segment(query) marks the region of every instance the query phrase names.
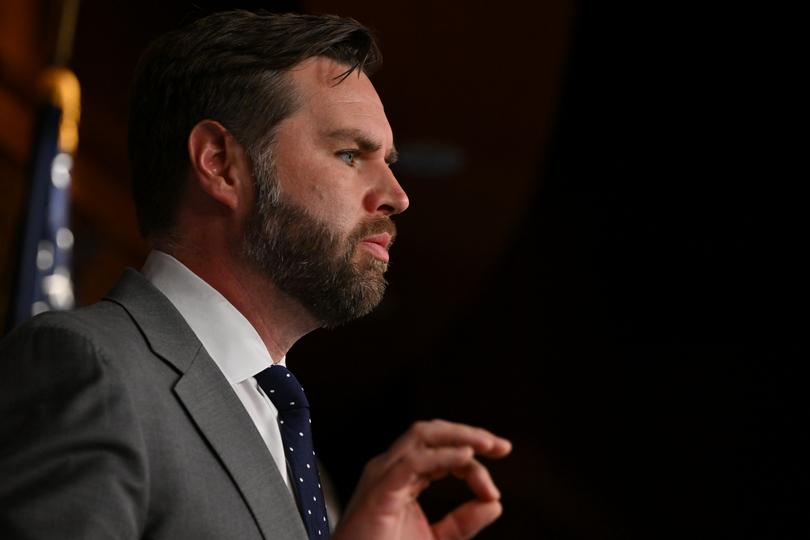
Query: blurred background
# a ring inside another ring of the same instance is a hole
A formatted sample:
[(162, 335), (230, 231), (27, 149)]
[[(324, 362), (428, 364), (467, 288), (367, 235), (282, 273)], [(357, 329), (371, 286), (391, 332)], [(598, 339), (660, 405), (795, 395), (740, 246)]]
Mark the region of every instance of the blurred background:
[[(783, 157), (798, 143), (781, 142), (782, 122), (791, 124), (784, 73), (798, 71), (786, 58), (793, 46), (788, 14), (700, 5), (554, 0), (532, 2), (315, 0), (279, 2), (81, 1), (70, 48), (58, 36), (65, 11), (58, 0), (1, 0), (0, 23), (0, 323), (8, 326), (19, 281), (20, 231), (28, 216), (41, 74), (60, 55), (81, 84), (81, 118), (69, 192), (70, 274), (76, 306), (98, 301), (127, 267), (140, 267), (148, 251), (136, 228), (126, 151), (129, 86), (138, 54), (159, 34), (204, 13), (234, 7), (347, 15), (371, 27), (379, 37), (385, 62), (373, 80), (383, 100), (402, 158), (395, 171), (411, 198), (411, 208), (399, 218), (388, 294), (377, 312), (342, 329), (312, 333), (294, 347), (287, 359), (308, 390), (316, 421), (316, 443), (342, 503), (347, 500), (366, 460), (385, 449), (413, 420), (439, 417), (480, 425), (512, 439), (516, 450), (507, 460), (489, 464), (503, 494), (505, 515), (480, 538), (600, 539), (605, 538), (805, 538), (809, 527), (799, 503), (808, 483), (800, 447), (807, 442), (805, 299), (801, 200), (782, 184), (802, 182)], [(447, 479), (423, 496), (430, 515), (436, 518), (466, 497), (463, 485)], [(353, 378), (338, 375), (351, 362)]]

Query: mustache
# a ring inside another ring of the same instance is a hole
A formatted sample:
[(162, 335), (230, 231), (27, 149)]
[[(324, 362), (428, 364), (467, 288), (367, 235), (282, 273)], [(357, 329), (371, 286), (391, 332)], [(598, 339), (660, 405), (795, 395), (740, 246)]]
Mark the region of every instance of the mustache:
[(351, 234), (349, 239), (352, 246), (354, 246), (365, 238), (376, 234), (387, 233), (391, 235), (391, 240), (389, 247), (394, 243), (397, 235), (396, 224), (388, 217), (380, 217), (359, 224)]

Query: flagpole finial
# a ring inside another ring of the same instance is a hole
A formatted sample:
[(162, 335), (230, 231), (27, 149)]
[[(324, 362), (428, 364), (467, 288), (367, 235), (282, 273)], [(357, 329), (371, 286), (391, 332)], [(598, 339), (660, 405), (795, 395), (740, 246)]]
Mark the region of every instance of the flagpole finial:
[(43, 97), (47, 102), (62, 110), (58, 139), (58, 145), (60, 150), (74, 155), (78, 145), (78, 129), (81, 111), (80, 86), (78, 79), (72, 71), (63, 67), (49, 67), (41, 74), (40, 86)]

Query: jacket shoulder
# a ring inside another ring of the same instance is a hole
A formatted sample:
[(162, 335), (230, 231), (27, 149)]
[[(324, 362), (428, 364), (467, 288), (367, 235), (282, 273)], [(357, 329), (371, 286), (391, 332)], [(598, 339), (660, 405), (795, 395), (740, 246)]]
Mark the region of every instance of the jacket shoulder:
[(36, 316), (15, 329), (0, 341), (0, 357), (4, 358), (13, 351), (33, 353), (44, 348), (51, 349), (55, 352), (66, 347), (65, 352), (78, 347), (88, 352), (92, 351), (103, 356), (106, 349), (111, 353), (127, 340), (140, 340), (138, 329), (125, 309), (113, 302), (103, 300), (95, 304), (75, 310), (46, 312)]

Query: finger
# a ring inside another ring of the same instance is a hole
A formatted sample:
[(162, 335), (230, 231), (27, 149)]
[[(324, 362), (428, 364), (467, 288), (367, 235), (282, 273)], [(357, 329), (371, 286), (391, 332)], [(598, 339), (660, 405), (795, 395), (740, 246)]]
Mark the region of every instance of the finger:
[(433, 481), (445, 476), (453, 471), (466, 471), (469, 464), (474, 461), (473, 450), (469, 447), (457, 447), (429, 448), (425, 447), (414, 449), (397, 461), (381, 479), (380, 487), (385, 490), (400, 490), (406, 487), (412, 495), (416, 495), (429, 484), (425, 480)]
[(494, 482), (487, 468), (474, 459), (468, 463), (461, 467), (455, 468), (452, 472), (456, 477), (461, 479), (466, 482), (471, 491), (481, 500), (487, 501), (492, 500), (496, 500), (500, 498), (500, 492)]
[(499, 501), (481, 501), (476, 500), (465, 503), (448, 514), (440, 521), (432, 526), (435, 537), (439, 540), (465, 540), (474, 536), (482, 529), (496, 520), (502, 514), (502, 507)]
[(396, 459), (415, 446), (424, 445), (437, 447), (444, 446), (470, 446), (479, 454), (489, 457), (497, 458), (507, 455), (511, 450), (511, 442), (506, 439), (499, 437), (484, 429), (464, 424), (450, 422), (442, 420), (433, 420), (426, 422), (417, 422), (391, 447), (390, 452), (392, 459)]

